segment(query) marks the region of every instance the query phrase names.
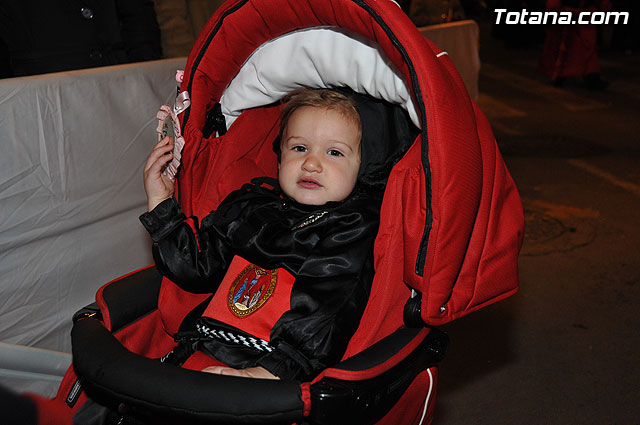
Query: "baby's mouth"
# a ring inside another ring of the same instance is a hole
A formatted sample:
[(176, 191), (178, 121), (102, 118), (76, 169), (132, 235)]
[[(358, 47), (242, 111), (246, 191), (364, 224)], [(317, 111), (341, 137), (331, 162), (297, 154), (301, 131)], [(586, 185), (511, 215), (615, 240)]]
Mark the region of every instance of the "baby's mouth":
[(322, 187), (322, 185), (317, 181), (313, 179), (309, 178), (303, 178), (298, 181), (298, 185), (306, 189), (316, 189)]

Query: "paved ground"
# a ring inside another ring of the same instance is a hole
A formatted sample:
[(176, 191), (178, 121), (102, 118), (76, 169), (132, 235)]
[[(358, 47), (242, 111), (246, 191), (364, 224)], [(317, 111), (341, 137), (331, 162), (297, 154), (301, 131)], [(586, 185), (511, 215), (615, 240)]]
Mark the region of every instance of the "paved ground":
[(490, 37), (485, 23), (481, 27), (481, 57), (483, 62), (479, 103), (491, 121), (505, 159), (521, 193), (525, 207), (527, 228), (520, 264), (521, 290), (515, 297), (445, 326), (452, 340), (447, 358), (442, 363), (435, 424), (640, 424), (640, 323), (637, 304), (640, 299), (640, 60), (640, 55), (628, 56), (614, 52), (602, 54), (602, 71), (613, 84), (604, 92), (590, 92), (575, 80), (561, 90), (548, 85), (545, 77), (535, 73), (540, 48), (525, 50), (508, 50)]

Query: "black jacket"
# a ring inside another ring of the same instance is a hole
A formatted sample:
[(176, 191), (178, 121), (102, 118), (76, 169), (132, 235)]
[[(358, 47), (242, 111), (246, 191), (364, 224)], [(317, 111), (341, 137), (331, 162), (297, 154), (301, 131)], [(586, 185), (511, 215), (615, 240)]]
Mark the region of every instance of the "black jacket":
[[(339, 361), (357, 327), (368, 298), (373, 274), (373, 245), (379, 223), (380, 198), (372, 194), (379, 192), (358, 186), (346, 200), (318, 206), (303, 205), (283, 196), (274, 179), (257, 179), (228, 196), (215, 211), (203, 219), (195, 234), (172, 197), (142, 216), (141, 220), (153, 239), (153, 256), (161, 273), (187, 291), (205, 293), (215, 292), (234, 255), (240, 256), (248, 261), (265, 269), (284, 269), (295, 277), (289, 308), (277, 321), (270, 334), (271, 353), (215, 339), (207, 341), (201, 348), (229, 366), (243, 368), (260, 365), (281, 378), (306, 379), (313, 376), (327, 366)], [(265, 188), (259, 184), (267, 180), (275, 189)], [(221, 328), (225, 325), (210, 321), (206, 325)]]
[(0, 0), (0, 77), (22, 76), (158, 59), (161, 57), (160, 33), (152, 0)]

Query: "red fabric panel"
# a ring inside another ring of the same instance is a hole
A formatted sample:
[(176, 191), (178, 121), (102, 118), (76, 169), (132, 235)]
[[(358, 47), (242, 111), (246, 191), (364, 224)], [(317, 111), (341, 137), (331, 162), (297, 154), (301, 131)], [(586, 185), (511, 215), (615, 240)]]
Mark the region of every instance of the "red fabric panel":
[(247, 269), (251, 264), (240, 256), (235, 256), (232, 261), (227, 272), (213, 298), (203, 315), (231, 325), (263, 340), (270, 341), (271, 330), (277, 321), (286, 311), (290, 310), (290, 296), (295, 279), (290, 273), (283, 269), (278, 269), (276, 281), (272, 294), (266, 295), (271, 275), (260, 277), (249, 296), (263, 286), (262, 298), (266, 301), (258, 309), (245, 316), (240, 316), (229, 309), (229, 297), (233, 297), (233, 293), (237, 292), (248, 275), (248, 282), (254, 277), (254, 272), (250, 271), (234, 286), (237, 277)]
[(452, 287), (452, 294), (447, 306), (446, 321), (455, 319), (513, 294), (518, 288), (505, 291), (506, 283), (518, 281), (517, 257), (522, 243), (524, 222), (523, 211), (518, 192), (499, 153), (488, 123), (481, 111), (475, 105), (484, 165), (483, 186), (488, 189), (483, 192), (477, 215), (477, 220), (473, 230), (466, 255), (456, 285)]
[(423, 319), (429, 323), (436, 323), (442, 318), (439, 309), (448, 299), (465, 256), (481, 195), (482, 169), (478, 139), (470, 99), (458, 82), (459, 77), (453, 78), (450, 73), (452, 69), (447, 55), (442, 55), (440, 61), (431, 56), (425, 71), (418, 74), (421, 87), (426, 88), (429, 94), (425, 102), (427, 117), (429, 163), (431, 168), (431, 202), (433, 221), (427, 248), (427, 258), (422, 278), (408, 276), (408, 281), (423, 293)]
[(154, 312), (144, 317), (114, 334), (121, 344), (130, 351), (150, 358), (158, 358), (163, 356), (173, 349), (176, 345), (172, 336), (167, 334), (162, 326), (157, 326), (161, 323), (160, 318), (160, 310)]
[(277, 159), (271, 144), (277, 135), (277, 127), (280, 108), (275, 106), (250, 110), (242, 114), (224, 136), (204, 140), (190, 172), (181, 176), (181, 187), (188, 187), (191, 192), (190, 199), (183, 190), (180, 200), (182, 208), (188, 216), (192, 214), (202, 218), (218, 206), (227, 195), (255, 177), (277, 175)]

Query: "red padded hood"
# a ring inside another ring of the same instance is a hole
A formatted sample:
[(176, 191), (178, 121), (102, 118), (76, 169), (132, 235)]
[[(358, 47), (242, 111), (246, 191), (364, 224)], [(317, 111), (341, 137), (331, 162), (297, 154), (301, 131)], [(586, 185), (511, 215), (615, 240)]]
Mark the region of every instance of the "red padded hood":
[[(268, 106), (249, 110), (241, 114), (223, 137), (202, 138), (205, 117), (250, 55), (263, 43), (296, 30), (314, 27), (338, 27), (376, 42), (399, 71), (408, 86), (421, 123), (422, 133), (391, 173), (383, 201), (380, 231), (375, 245), (376, 275), (369, 304), (360, 328), (352, 341), (348, 355), (383, 337), (402, 325), (402, 310), (412, 288), (422, 293), (422, 319), (429, 324), (442, 324), (513, 294), (517, 289), (517, 259), (522, 240), (524, 220), (520, 198), (499, 152), (486, 118), (470, 98), (448, 56), (422, 36), (397, 5), (389, 0), (242, 0), (228, 2), (212, 17), (198, 39), (189, 57), (181, 90), (189, 90), (192, 105), (181, 118), (186, 142), (179, 179), (180, 202), (186, 214), (204, 216), (228, 194), (256, 175), (277, 175), (276, 158), (270, 146), (277, 133), (279, 106)], [(172, 302), (189, 297), (173, 288), (166, 290), (161, 299)]]

